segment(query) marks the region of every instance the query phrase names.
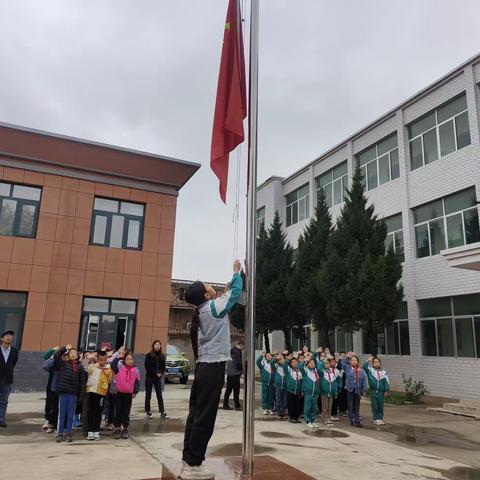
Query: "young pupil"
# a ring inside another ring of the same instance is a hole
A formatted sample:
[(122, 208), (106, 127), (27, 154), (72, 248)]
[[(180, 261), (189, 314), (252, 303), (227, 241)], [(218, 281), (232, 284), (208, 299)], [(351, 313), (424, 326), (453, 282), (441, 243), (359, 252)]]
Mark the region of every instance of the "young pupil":
[(348, 417), (352, 426), (359, 427), (363, 427), (360, 421), (360, 400), (362, 395), (366, 394), (368, 388), (366, 372), (360, 368), (359, 362), (359, 358), (354, 352), (349, 352), (346, 357), (342, 361), (342, 366), (345, 371), (345, 388), (347, 392)]
[(113, 380), (113, 373), (111, 368), (107, 361), (108, 357), (107, 352), (100, 349), (97, 353), (97, 363), (89, 365), (88, 370), (88, 377), (86, 390), (89, 395), (87, 425), (88, 423), (88, 440), (100, 440), (100, 426), (102, 417), (103, 405), (104, 399), (108, 392), (109, 386)]
[(287, 406), (287, 393), (285, 369), (284, 366), (285, 362), (285, 358), (283, 354), (278, 354), (276, 358), (274, 379), (277, 417), (278, 419), (282, 419), (286, 418), (285, 413)]
[(274, 370), (275, 362), (271, 354), (264, 351), (258, 358), (256, 363), (261, 373), (262, 391), (262, 415), (274, 415), (273, 408), (274, 382)]
[(329, 427), (333, 426), (331, 415), (332, 402), (338, 395), (338, 384), (335, 369), (331, 369), (330, 359), (325, 358), (323, 362), (319, 362), (318, 367), (321, 377), (320, 387), (321, 393), (321, 397), (322, 411), (321, 415), (323, 424)]
[(304, 398), (304, 410), (303, 408), (304, 419), (308, 428), (314, 428), (320, 426), (315, 422), (318, 409), (317, 403), (320, 392), (320, 378), (314, 358), (310, 358), (305, 364), (302, 364), (304, 372), (303, 379), (302, 390)]
[(58, 379), (57, 390), (59, 397), (59, 414), (56, 440), (58, 444), (63, 441), (72, 442), (72, 438), (71, 434), (74, 415), (78, 397), (82, 396), (85, 383), (85, 372), (82, 366), (78, 362), (78, 352), (70, 345), (59, 349), (54, 355), (54, 367), (58, 372)]
[(331, 421), (339, 421), (338, 412), (340, 399), (343, 389), (343, 378), (342, 373), (337, 367), (337, 361), (334, 356), (329, 359), (330, 364), (330, 368), (334, 373), (337, 384), (337, 396), (333, 398), (331, 410)]
[(284, 360), (284, 370), (286, 374), (287, 398), (287, 403), (289, 419), (290, 423), (298, 423), (300, 415), (302, 411), (302, 390), (303, 376), (300, 370), (298, 360), (298, 359), (290, 355)]
[(140, 375), (138, 369), (134, 364), (134, 360), (132, 352), (123, 350), (112, 362), (111, 366), (115, 375), (115, 382), (117, 386), (117, 392), (115, 396), (115, 412), (114, 427), (115, 425), (114, 436), (115, 439), (128, 439), (129, 420), (132, 402), (139, 390), (140, 386)]
[(339, 357), (336, 368), (339, 372), (339, 376), (338, 380), (340, 385), (339, 394), (337, 398), (337, 405), (332, 405), (332, 415), (337, 418), (340, 416), (345, 417), (347, 416), (347, 395), (345, 387), (345, 379), (346, 381), (345, 371), (342, 366), (342, 361), (346, 356), (346, 352), (339, 352)]
[(58, 371), (55, 370), (54, 365), (54, 353), (59, 350), (58, 346), (47, 351), (44, 355), (43, 369), (49, 374), (46, 393), (45, 416), (46, 421), (42, 429), (47, 433), (55, 433), (57, 428), (58, 420), (58, 393), (56, 392), (58, 377)]
[(390, 389), (389, 381), (387, 373), (382, 367), (381, 360), (375, 356), (369, 356), (368, 361), (363, 366), (364, 371), (366, 372), (371, 393), (371, 405), (373, 421), (374, 425), (385, 425), (384, 418), (384, 398), (388, 393)]

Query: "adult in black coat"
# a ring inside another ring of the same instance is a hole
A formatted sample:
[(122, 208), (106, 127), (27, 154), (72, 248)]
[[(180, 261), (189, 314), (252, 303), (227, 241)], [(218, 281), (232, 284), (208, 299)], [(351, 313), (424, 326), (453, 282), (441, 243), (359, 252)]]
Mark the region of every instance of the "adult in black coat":
[(161, 418), (166, 418), (167, 416), (165, 412), (162, 391), (162, 384), (161, 380), (166, 368), (166, 361), (165, 356), (162, 351), (162, 345), (160, 340), (155, 340), (152, 344), (152, 350), (146, 355), (144, 364), (146, 372), (145, 385), (145, 414), (147, 419), (152, 418), (151, 403), (151, 399), (152, 389), (155, 388), (158, 406)]
[(14, 379), (14, 369), (17, 363), (19, 354), (17, 349), (12, 344), (14, 332), (10, 330), (4, 332), (0, 338), (0, 427), (6, 429), (7, 425), (5, 421), (9, 397)]
[(227, 376), (227, 385), (224, 398), (223, 407), (224, 410), (230, 410), (229, 401), (230, 396), (233, 390), (235, 410), (241, 410), (240, 399), (240, 379), (243, 372), (242, 352), (244, 348), (243, 342), (239, 341), (231, 350), (230, 354), (231, 356), (231, 360), (227, 362), (226, 370)]

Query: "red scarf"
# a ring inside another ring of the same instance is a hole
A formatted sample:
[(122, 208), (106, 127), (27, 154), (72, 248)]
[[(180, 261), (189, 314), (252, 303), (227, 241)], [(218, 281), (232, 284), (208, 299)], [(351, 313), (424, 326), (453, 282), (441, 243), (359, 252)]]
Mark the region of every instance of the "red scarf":
[(319, 377), (317, 372), (315, 368), (313, 371), (316, 379), (316, 383), (320, 382), (319, 381)]
[(359, 368), (354, 368), (355, 372), (356, 383), (358, 383), (359, 379)]
[(73, 374), (75, 375), (77, 371), (77, 365), (76, 361), (72, 360), (71, 361)]
[(331, 375), (331, 371), (329, 370), (327, 370), (328, 377), (329, 381), (329, 383), (332, 383)]
[(377, 375), (379, 382), (381, 378), (380, 377), (380, 371), (378, 370), (376, 370)]

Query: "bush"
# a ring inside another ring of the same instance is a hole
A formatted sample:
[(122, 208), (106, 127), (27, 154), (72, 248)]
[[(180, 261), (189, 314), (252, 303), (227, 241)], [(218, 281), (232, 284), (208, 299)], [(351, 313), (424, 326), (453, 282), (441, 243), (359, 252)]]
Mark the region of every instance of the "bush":
[(409, 402), (413, 402), (418, 403), (420, 399), (424, 396), (429, 394), (429, 392), (422, 381), (414, 381), (411, 376), (407, 378), (403, 374), (403, 380), (405, 391), (405, 400)]

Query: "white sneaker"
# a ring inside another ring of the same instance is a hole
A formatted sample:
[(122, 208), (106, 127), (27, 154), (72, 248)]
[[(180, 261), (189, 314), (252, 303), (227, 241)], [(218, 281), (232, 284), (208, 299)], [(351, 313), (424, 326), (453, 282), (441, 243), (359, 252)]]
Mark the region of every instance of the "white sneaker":
[(314, 422), (313, 421), (313, 425), (315, 428), (319, 428), (320, 426), (318, 423)]
[(340, 421), (340, 418), (336, 416), (332, 416), (334, 417), (331, 417), (331, 421)]
[(386, 425), (386, 423), (382, 420), (378, 420), (377, 423), (377, 425)]
[(312, 423), (307, 423), (307, 425), (306, 426), (310, 428), (314, 428), (314, 424)]
[(268, 415), (275, 415), (275, 412), (272, 410), (268, 410)]
[(179, 475), (179, 479), (186, 480), (211, 480), (215, 479), (215, 475), (212, 473), (207, 471), (203, 465), (197, 466), (192, 466), (185, 464), (182, 469)]
[(153, 416), (154, 415), (150, 412), (146, 412), (145, 414), (145, 418), (147, 419), (151, 419)]
[(262, 415), (268, 415), (268, 410), (262, 410)]
[(94, 432), (93, 435), (94, 435), (94, 439), (96, 440), (100, 440), (100, 432)]
[(50, 421), (46, 420), (43, 425), (42, 428), (42, 430), (46, 430), (48, 429), (50, 425), (49, 426), (49, 422)]
[(95, 440), (95, 437), (94, 432), (88, 432), (87, 440), (91, 441)]

